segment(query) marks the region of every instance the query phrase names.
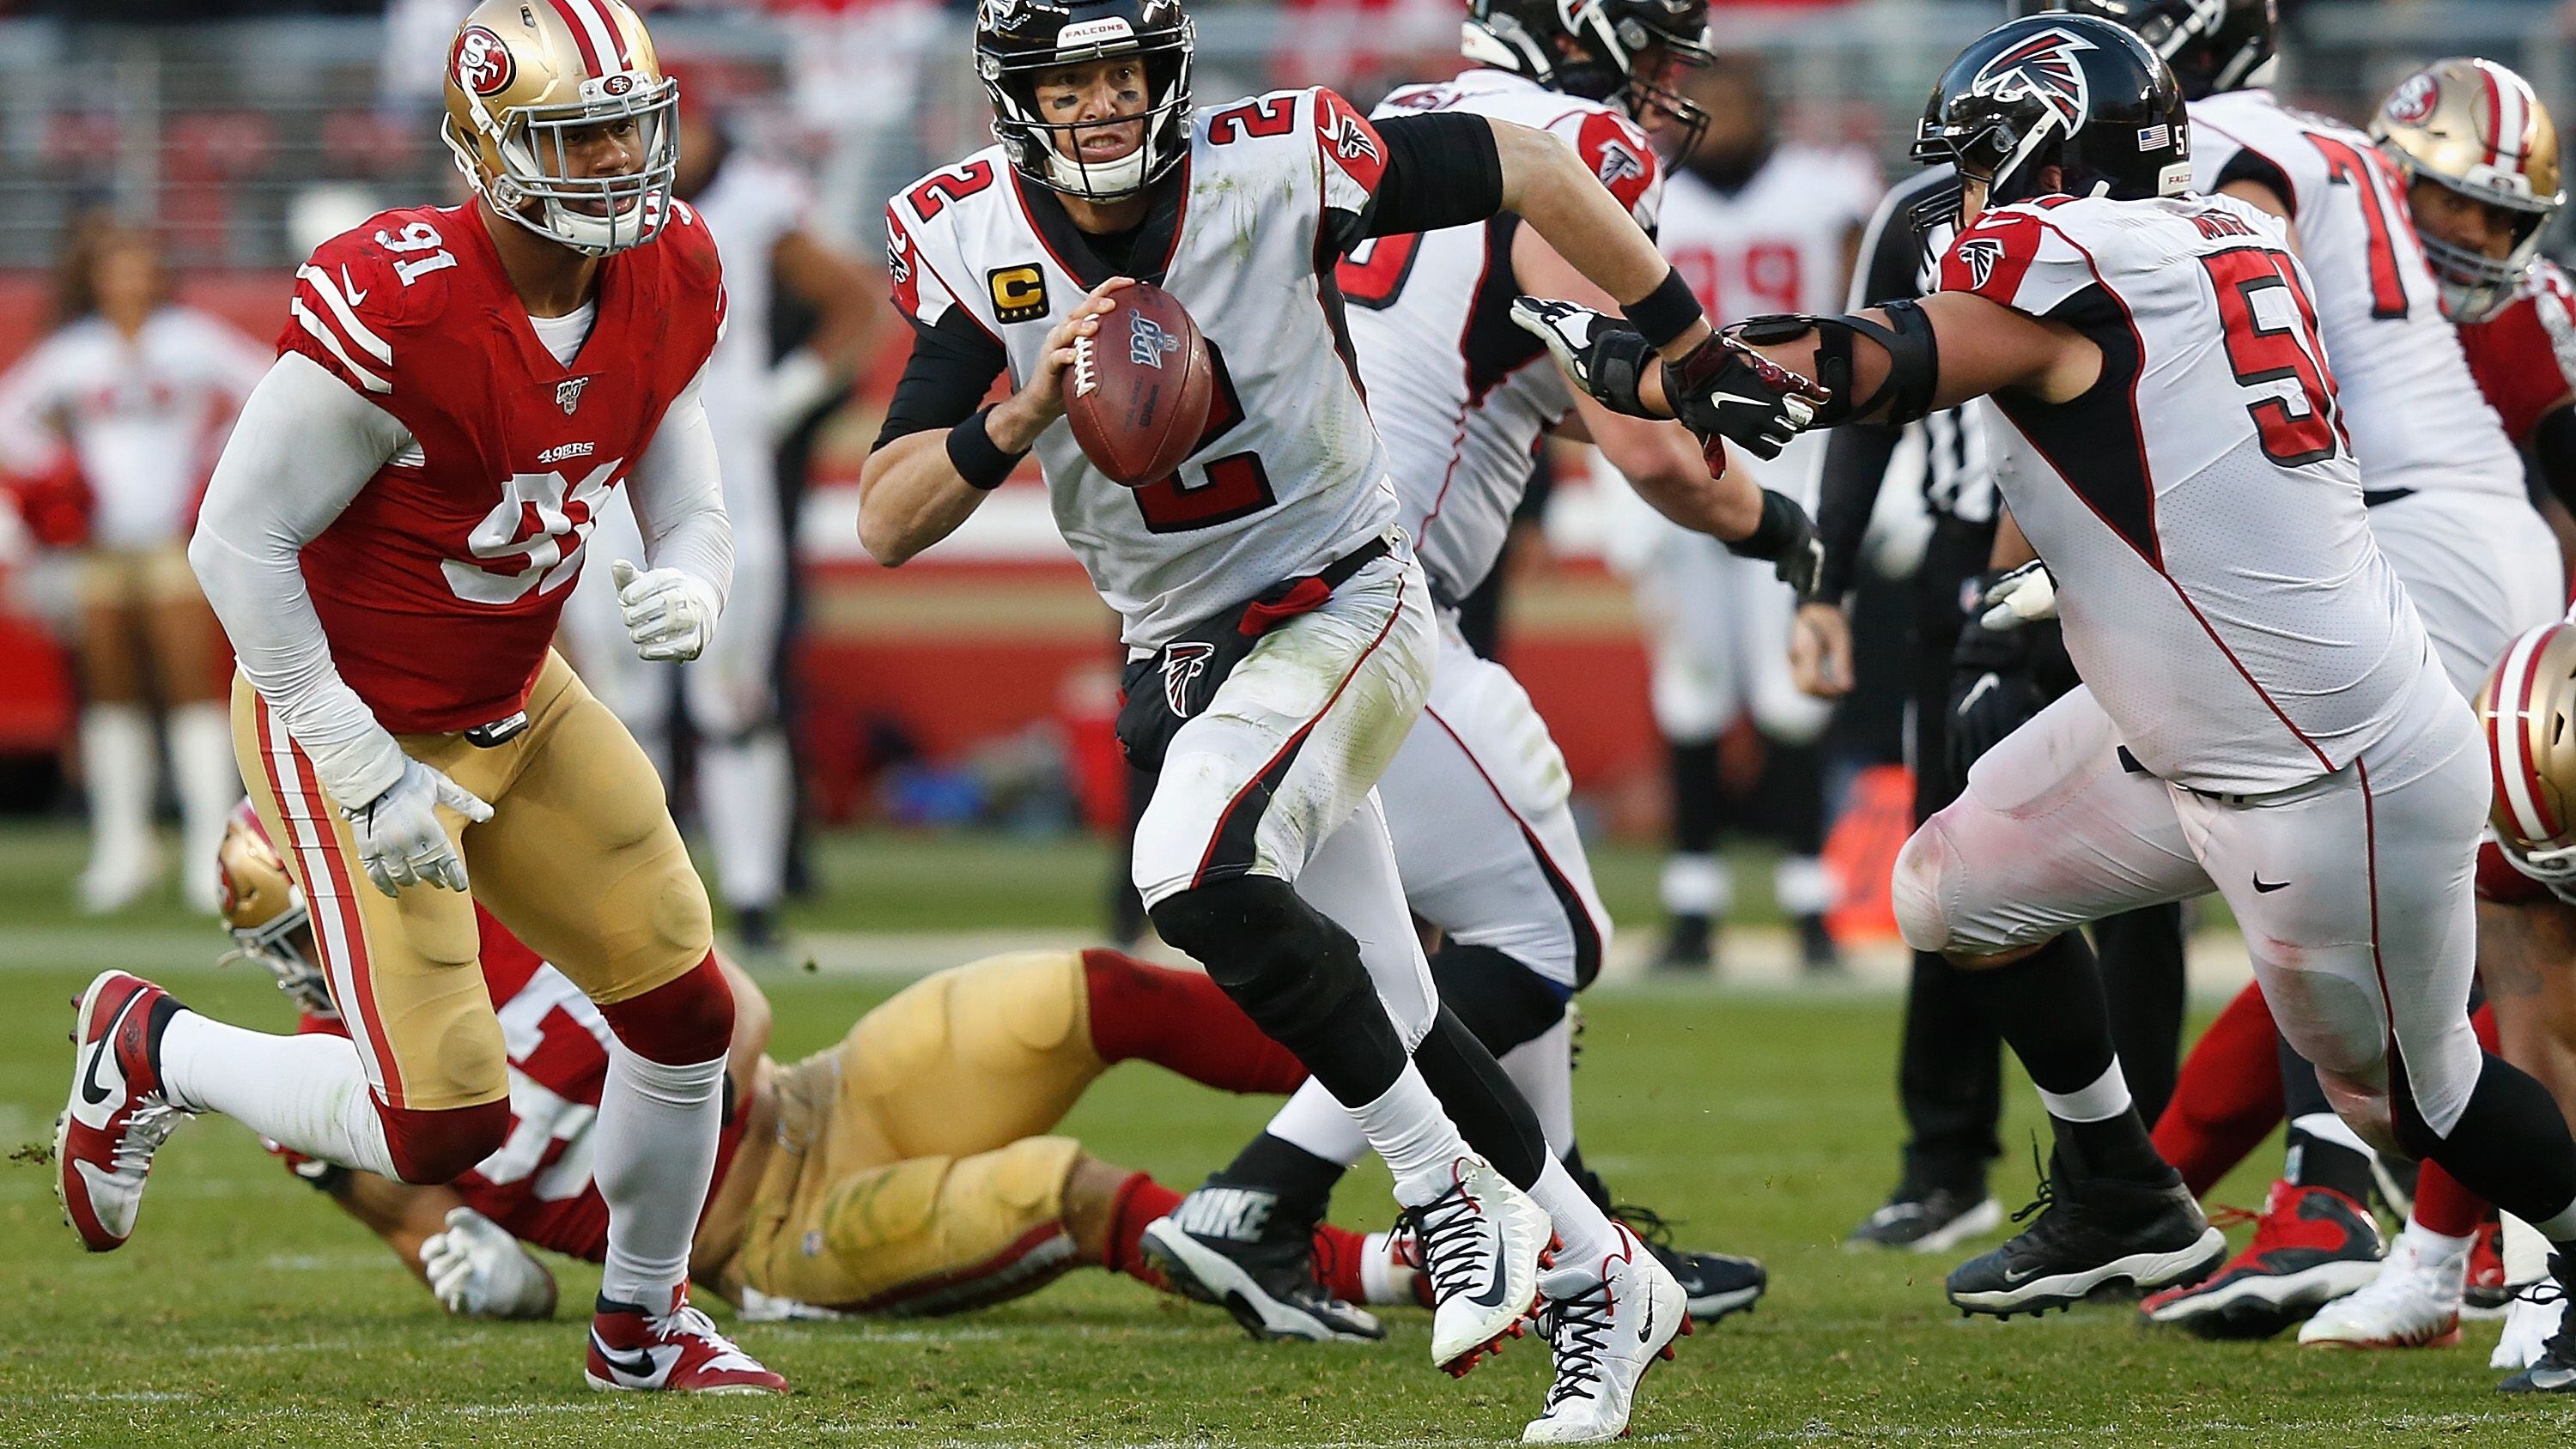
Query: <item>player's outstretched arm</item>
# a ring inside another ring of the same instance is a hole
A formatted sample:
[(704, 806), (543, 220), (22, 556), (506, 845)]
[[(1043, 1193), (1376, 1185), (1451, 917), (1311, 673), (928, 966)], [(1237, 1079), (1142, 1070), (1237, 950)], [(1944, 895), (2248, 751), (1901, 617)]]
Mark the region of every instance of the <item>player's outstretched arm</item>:
[(1015, 394), (988, 408), (973, 410), (1005, 363), (998, 343), (984, 350), (962, 329), (916, 326), (913, 350), (883, 431), (862, 469), (859, 529), (863, 549), (884, 566), (897, 567), (955, 530), (1010, 473), (1064, 409), (1062, 374), (1073, 363), (1075, 339), (1095, 332), (1109, 295), (1133, 282), (1120, 276), (1102, 284), (1050, 331), (1036, 371)]

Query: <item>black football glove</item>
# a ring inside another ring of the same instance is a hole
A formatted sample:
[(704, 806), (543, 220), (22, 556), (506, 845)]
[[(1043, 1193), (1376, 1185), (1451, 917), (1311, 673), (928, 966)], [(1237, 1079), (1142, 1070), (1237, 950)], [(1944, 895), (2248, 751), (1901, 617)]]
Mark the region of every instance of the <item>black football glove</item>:
[(1743, 539), (1727, 542), (1726, 547), (1737, 556), (1774, 561), (1776, 578), (1793, 587), (1800, 605), (1819, 600), (1824, 560), (1823, 545), (1806, 510), (1797, 501), (1775, 490), (1763, 489), (1763, 512), (1754, 532)]
[(1645, 369), (1660, 362), (1642, 333), (1624, 320), (1575, 303), (1521, 295), (1511, 304), (1511, 321), (1541, 339), (1560, 368), (1576, 386), (1614, 412), (1637, 417), (1655, 417), (1646, 408), (1638, 391)]
[(1565, 374), (1587, 394), (1615, 412), (1653, 418), (1638, 392), (1646, 367), (1660, 365), (1665, 396), (1677, 419), (1708, 445), (1713, 470), (1720, 466), (1717, 439), (1731, 440), (1761, 459), (1775, 458), (1788, 440), (1813, 420), (1815, 405), (1830, 396), (1816, 384), (1766, 359), (1727, 335), (1711, 335), (1679, 363), (1661, 363), (1641, 332), (1623, 320), (1569, 301), (1521, 296), (1511, 306), (1512, 321), (1541, 339)]
[(2034, 675), (2028, 629), (1992, 630), (1972, 617), (1963, 628), (1953, 654), (1947, 726), (1947, 757), (1954, 783), (1963, 783), (1973, 762), (2040, 711), (2047, 700)]

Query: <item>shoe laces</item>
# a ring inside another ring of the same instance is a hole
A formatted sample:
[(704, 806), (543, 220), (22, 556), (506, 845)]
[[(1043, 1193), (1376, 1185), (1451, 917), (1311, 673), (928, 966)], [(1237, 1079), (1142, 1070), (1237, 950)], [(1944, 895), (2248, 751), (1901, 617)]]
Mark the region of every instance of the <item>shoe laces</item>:
[[(2013, 1213), (2011, 1221), (2020, 1223), (2035, 1217), (2043, 1217), (2056, 1203), (2057, 1198), (2052, 1176), (2042, 1162), (2035, 1138), (2030, 1146), (2036, 1183), (2035, 1194), (2031, 1201)], [(2039, 1225), (2035, 1223), (2032, 1231), (2036, 1231)]]
[[(2549, 1276), (2524, 1287), (2515, 1296), (2539, 1306), (2555, 1303), (2566, 1304), (2576, 1293), (2570, 1286), (2571, 1277), (2576, 1277), (2576, 1262), (2554, 1251), (2548, 1260)], [(2562, 1306), (2556, 1328), (2543, 1342), (2544, 1358), (2566, 1366), (2576, 1366), (2576, 1315)]]
[(1640, 1241), (1651, 1248), (1670, 1248), (1674, 1242), (1675, 1228), (1684, 1225), (1685, 1220), (1667, 1219), (1653, 1209), (1633, 1204), (1621, 1204), (1610, 1207), (1609, 1216), (1627, 1225)]
[(1571, 1398), (1594, 1399), (1614, 1319), (1615, 1302), (1607, 1278), (1571, 1298), (1551, 1300), (1541, 1315), (1551, 1343), (1555, 1374), (1544, 1401), (1544, 1413), (1553, 1413)]
[(1422, 1270), (1430, 1278), (1437, 1301), (1474, 1289), (1495, 1270), (1494, 1237), (1481, 1203), (1468, 1195), (1462, 1184), (1455, 1183), (1429, 1203), (1406, 1210), (1421, 1246)]
[(147, 1172), (152, 1155), (190, 1114), (171, 1104), (157, 1091), (139, 1098), (111, 1152), (112, 1170), (118, 1175), (142, 1175)]

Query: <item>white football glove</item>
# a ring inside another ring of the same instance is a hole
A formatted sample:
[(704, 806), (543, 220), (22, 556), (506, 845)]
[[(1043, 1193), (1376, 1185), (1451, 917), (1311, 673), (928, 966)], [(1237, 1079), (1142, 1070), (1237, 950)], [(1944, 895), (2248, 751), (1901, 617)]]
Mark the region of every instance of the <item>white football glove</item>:
[(821, 1307), (790, 1298), (763, 1293), (745, 1284), (740, 1287), (737, 1314), (739, 1321), (757, 1323), (792, 1321), (837, 1321), (853, 1316), (836, 1310)]
[(666, 568), (643, 570), (623, 559), (612, 562), (611, 574), (626, 627), (640, 657), (649, 661), (684, 661), (697, 659), (713, 636), (721, 605), (706, 584), (684, 570)]
[(440, 771), (417, 760), (405, 756), (402, 776), (390, 787), (363, 805), (341, 807), (356, 840), (367, 876), (384, 895), (393, 896), (404, 886), (424, 884), (462, 892), (468, 889), (466, 866), (434, 810), (442, 805), (475, 824), (491, 819), (492, 807)]
[(1984, 591), (1980, 624), (1987, 630), (2004, 631), (2057, 617), (2054, 577), (2043, 562), (2034, 560), (2002, 574)]
[(445, 1214), (446, 1230), (424, 1240), (419, 1257), (434, 1295), (450, 1313), (463, 1316), (515, 1319), (551, 1318), (557, 1300), (556, 1284), (545, 1267), (527, 1254), (507, 1231), (471, 1208), (458, 1207)]

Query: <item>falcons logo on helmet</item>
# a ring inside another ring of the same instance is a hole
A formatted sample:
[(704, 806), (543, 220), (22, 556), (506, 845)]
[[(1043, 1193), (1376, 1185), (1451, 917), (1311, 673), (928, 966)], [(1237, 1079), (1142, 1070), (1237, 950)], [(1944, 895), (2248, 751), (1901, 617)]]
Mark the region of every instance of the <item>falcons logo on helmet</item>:
[(1958, 258), (1969, 270), (1973, 289), (1982, 289), (1987, 285), (1996, 265), (2005, 254), (2005, 247), (2001, 241), (1991, 237), (1971, 237), (1959, 242), (1956, 252)]
[(1980, 69), (1971, 87), (1972, 93), (2007, 101), (2027, 96), (2038, 99), (2058, 117), (2069, 134), (2079, 128), (2089, 113), (2089, 84), (2076, 54), (2096, 47), (2089, 41), (2062, 28), (2049, 28), (2032, 35), (2028, 40), (1997, 56)]

